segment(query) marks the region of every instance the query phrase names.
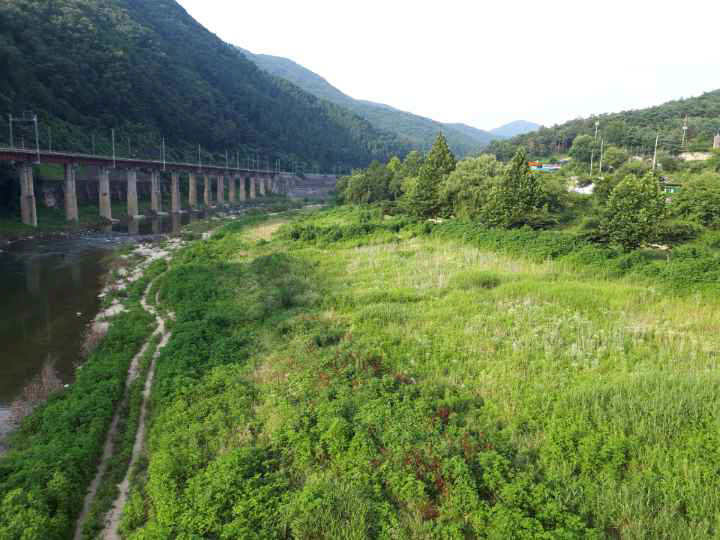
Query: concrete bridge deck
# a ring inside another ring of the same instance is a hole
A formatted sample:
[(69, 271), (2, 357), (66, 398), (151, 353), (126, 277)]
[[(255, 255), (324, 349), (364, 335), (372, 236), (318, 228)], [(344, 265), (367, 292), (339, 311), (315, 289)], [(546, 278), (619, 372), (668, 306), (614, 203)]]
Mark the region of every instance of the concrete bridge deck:
[[(137, 182), (151, 182), (151, 210), (158, 214), (162, 213), (162, 195), (161, 183), (168, 181), (162, 175), (170, 174), (171, 212), (176, 213), (183, 212), (180, 187), (181, 176), (186, 175), (188, 179), (188, 206), (193, 209), (198, 207), (198, 200), (201, 194), (204, 206), (233, 204), (273, 193), (290, 193), (291, 189), (299, 183), (299, 178), (287, 172), (196, 163), (174, 162), (73, 153), (0, 147), (0, 160), (16, 164), (21, 188), (21, 213), (23, 223), (37, 227), (37, 216), (33, 172), (33, 165), (44, 164), (60, 165), (64, 167), (64, 194), (66, 219), (70, 221), (78, 221), (78, 210), (76, 188), (77, 167), (96, 167), (97, 171), (99, 212), (102, 217), (112, 221), (110, 181), (110, 170), (125, 170), (127, 186), (127, 212), (130, 217), (138, 217), (138, 199)], [(336, 177), (328, 175), (311, 175), (333, 183)], [(144, 180), (136, 174), (141, 170), (150, 173), (149, 179)], [(198, 177), (203, 177), (202, 194), (198, 190)]]

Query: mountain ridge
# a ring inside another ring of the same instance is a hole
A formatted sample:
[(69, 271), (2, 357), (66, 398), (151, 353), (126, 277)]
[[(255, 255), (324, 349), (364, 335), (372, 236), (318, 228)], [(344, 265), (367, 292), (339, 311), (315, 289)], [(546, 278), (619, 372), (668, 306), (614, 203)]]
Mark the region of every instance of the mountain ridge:
[(490, 132), (462, 124), (444, 123), (401, 110), (386, 104), (352, 98), (328, 82), (325, 78), (291, 59), (267, 54), (256, 54), (237, 46), (239, 51), (262, 69), (274, 76), (283, 78), (317, 96), (349, 109), (367, 120), (376, 128), (400, 135), (417, 150), (428, 151), (440, 131), (445, 135), (451, 148), (457, 155), (462, 156), (477, 153), (497, 137)]
[(497, 128), (490, 130), (490, 132), (502, 138), (509, 138), (538, 130), (542, 125), (523, 120), (516, 120), (503, 125)]

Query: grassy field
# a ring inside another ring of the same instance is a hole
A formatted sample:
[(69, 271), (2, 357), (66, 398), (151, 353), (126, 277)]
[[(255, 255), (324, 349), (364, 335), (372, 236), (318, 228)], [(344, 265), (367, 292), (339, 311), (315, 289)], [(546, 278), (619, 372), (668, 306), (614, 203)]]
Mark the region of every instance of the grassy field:
[[(583, 271), (562, 261), (535, 261), (475, 247), (467, 241), (430, 235), (398, 218), (375, 221), (361, 211), (336, 210), (305, 217), (300, 225), (281, 225), (288, 217), (253, 218), (226, 226), (210, 240), (188, 247), (172, 265), (159, 290), (164, 307), (174, 313), (173, 338), (159, 361), (148, 455), (139, 471), (122, 527), (128, 538), (366, 538), (714, 538), (720, 533), (720, 379), (716, 370), (720, 338), (717, 294), (674, 293), (646, 278), (611, 278), (594, 266)], [(334, 227), (342, 232), (318, 235), (317, 230)]]

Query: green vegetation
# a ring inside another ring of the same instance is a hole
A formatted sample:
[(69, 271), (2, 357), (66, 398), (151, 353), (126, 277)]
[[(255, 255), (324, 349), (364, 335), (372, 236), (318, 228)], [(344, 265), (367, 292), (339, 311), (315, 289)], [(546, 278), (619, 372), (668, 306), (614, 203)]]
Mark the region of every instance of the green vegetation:
[(131, 360), (146, 339), (152, 327), (152, 318), (139, 306), (139, 301), (150, 280), (162, 270), (162, 263), (156, 263), (127, 291), (126, 304), (128, 311), (117, 316), (111, 324), (107, 335), (78, 372), (75, 383), (52, 397), (23, 421), (21, 427), (10, 437), (8, 453), (0, 461), (0, 539), (60, 539), (70, 537), (87, 488), (93, 476), (114, 411), (123, 396), (127, 371)]
[(240, 49), (243, 54), (268, 73), (287, 80), (313, 95), (336, 104), (364, 118), (379, 130), (395, 134), (415, 150), (428, 152), (439, 132), (446, 137), (449, 146), (456, 155), (463, 156), (476, 154), (492, 140), (499, 137), (492, 133), (462, 124), (445, 124), (396, 109), (386, 105), (352, 98), (331, 85), (323, 78), (289, 59), (267, 55), (253, 53)]
[(147, 348), (140, 360), (137, 376), (131, 383), (128, 389), (127, 394), (119, 406), (119, 419), (116, 435), (113, 441), (113, 452), (101, 481), (86, 521), (83, 525), (83, 537), (87, 539), (95, 539), (105, 526), (104, 519), (105, 515), (111, 508), (118, 494), (118, 486), (123, 480), (130, 462), (134, 443), (139, 421), (142, 402), (142, 394), (145, 381), (156, 348), (160, 340), (160, 336), (156, 335), (150, 340)]
[(420, 218), (428, 218), (438, 215), (440, 211), (439, 187), (455, 169), (456, 161), (448, 146), (444, 137), (440, 135), (429, 154), (420, 167), (415, 181), (410, 183), (405, 195), (405, 207), (411, 215)]
[[(717, 462), (718, 379), (710, 369), (719, 338), (707, 331), (717, 325), (718, 270), (688, 271), (695, 257), (647, 258), (591, 244), (568, 232), (490, 229), (462, 220), (422, 225), (402, 216), (389, 217), (378, 208), (346, 207), (294, 219), (270, 237), (285, 218), (268, 222), (258, 218), (225, 226), (212, 240), (192, 245), (178, 255), (160, 285), (161, 303), (176, 315), (172, 338), (159, 360), (148, 457), (139, 469), (122, 525), (127, 538), (190, 537), (249, 538), (704, 538), (714, 535), (720, 499), (709, 487)], [(679, 284), (676, 277), (692, 274), (700, 279)], [(704, 290), (704, 299), (685, 292)]]
[[(398, 198), (310, 213), (303, 211), (276, 216), (248, 216), (225, 225), (210, 238), (182, 249), (155, 284), (162, 309), (170, 313), (172, 337), (158, 359), (146, 453), (132, 473), (132, 490), (120, 525), (125, 538), (349, 538), (708, 538), (716, 532), (720, 498), (711, 487), (717, 465), (720, 382), (711, 368), (717, 347), (720, 270), (717, 233), (703, 229), (699, 237), (664, 254), (593, 242), (578, 228), (539, 230), (507, 224), (494, 228), (474, 218), (418, 221), (399, 212), (405, 193)], [(527, 171), (522, 154), (507, 168), (489, 156), (458, 162), (453, 171), (441, 141), (434, 157), (374, 166), (365, 173), (390, 187), (404, 171), (439, 173), (439, 200), (473, 201), (448, 195), (454, 176), (489, 170), (497, 189), (511, 189), (522, 206), (544, 194), (544, 176)], [(71, 508), (76, 502), (65, 487), (42, 487), (25, 467), (11, 477), (35, 487), (24, 498), (8, 488), (2, 516), (22, 516), (1, 528), (0, 538), (54, 538), (50, 519), (59, 514), (58, 499)], [(99, 517), (126, 462), (121, 451), (95, 508)], [(646, 176), (621, 189), (650, 189), (654, 177)], [(124, 448), (134, 426), (132, 411), (119, 447)], [(14, 471), (10, 456), (0, 463), (0, 472)]]
[[(120, 155), (159, 158), (162, 136), (166, 138), (169, 158), (196, 161), (198, 144), (205, 150), (204, 163), (224, 161), (226, 149), (239, 152), (242, 162), (260, 155), (274, 165), (279, 158), (287, 169), (290, 162), (299, 162), (304, 169), (333, 171), (336, 166), (365, 166), (373, 159), (387, 159), (394, 153), (405, 153), (407, 144), (396, 135), (376, 129), (368, 121), (328, 101), (321, 100), (286, 81), (269, 76), (190, 17), (174, 0), (147, 2), (128, 0), (36, 2), (32, 0), (0, 1), (0, 71), (5, 75), (0, 82), (3, 110), (19, 114), (29, 109), (39, 114), (41, 121), (41, 147), (48, 148), (51, 136), (46, 127), (52, 127), (52, 147), (56, 149), (110, 153), (110, 130), (115, 127)], [(34, 137), (18, 124), (15, 144), (30, 144)], [(8, 133), (7, 116), (0, 117), (0, 133)]]
[[(432, 539), (503, 538), (710, 538), (717, 534), (720, 496), (714, 487), (720, 446), (720, 379), (716, 376), (720, 291), (720, 246), (711, 163), (690, 175), (680, 197), (666, 199), (659, 176), (629, 162), (605, 177), (592, 197), (568, 192), (564, 173), (552, 175), (531, 171), (522, 149), (507, 166), (489, 155), (457, 162), (441, 136), (427, 157), (414, 153), (356, 171), (338, 184), (338, 197), (351, 204), (314, 213), (302, 210), (274, 216), (250, 215), (226, 224), (207, 241), (196, 241), (179, 251), (155, 285), (161, 309), (168, 313), (173, 336), (158, 358), (146, 452), (131, 474), (132, 488), (120, 527), (125, 538)], [(15, 454), (0, 462), (6, 515), (23, 516), (0, 533), (34, 539), (51, 522), (60, 536), (76, 502), (47, 478), (33, 480), (32, 455)], [(98, 517), (112, 493), (108, 480), (94, 515)], [(12, 476), (12, 456), (25, 455), (26, 465)], [(123, 470), (122, 451), (108, 478)]]
[[(716, 90), (697, 97), (673, 101), (652, 108), (601, 115), (583, 119), (578, 119), (550, 127), (543, 127), (537, 131), (521, 135), (508, 140), (498, 140), (491, 142), (487, 150), (503, 161), (510, 160), (519, 147), (524, 147), (533, 157), (548, 157), (569, 151), (577, 139), (584, 136), (594, 139), (596, 126), (599, 121), (598, 138), (604, 139), (605, 143), (623, 148), (635, 155), (647, 155), (653, 152), (656, 136), (660, 133), (660, 149), (675, 155), (681, 151), (706, 151), (711, 148), (713, 137), (720, 129), (720, 90)], [(688, 123), (686, 146), (682, 148), (683, 127), (686, 116)], [(591, 154), (583, 152), (583, 161), (589, 163)], [(596, 148), (596, 159), (600, 148)]]

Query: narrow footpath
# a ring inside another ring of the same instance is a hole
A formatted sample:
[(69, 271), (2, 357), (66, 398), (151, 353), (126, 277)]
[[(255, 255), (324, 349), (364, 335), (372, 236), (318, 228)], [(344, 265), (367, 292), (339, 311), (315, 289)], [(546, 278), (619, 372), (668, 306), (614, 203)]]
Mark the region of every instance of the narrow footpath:
[[(105, 527), (101, 537), (105, 540), (120, 540), (119, 529), (122, 513), (128, 498), (130, 486), (130, 476), (133, 468), (141, 454), (145, 439), (148, 402), (152, 388), (157, 360), (162, 350), (167, 344), (172, 334), (166, 328), (165, 320), (154, 307), (148, 304), (144, 295), (141, 304), (146, 311), (155, 316), (157, 324), (155, 335), (160, 335), (161, 339), (153, 355), (149, 371), (145, 382), (138, 426), (130, 462), (124, 478), (119, 487), (119, 494), (105, 520)], [(158, 295), (156, 295), (155, 304), (158, 305)]]
[[(140, 361), (147, 351), (155, 336), (160, 336), (160, 340), (154, 353), (145, 383), (139, 421), (130, 463), (123, 480), (119, 487), (119, 493), (110, 512), (106, 515), (105, 526), (101, 537), (108, 539), (121, 539), (118, 532), (121, 515), (128, 497), (130, 472), (137, 461), (143, 446), (146, 428), (147, 405), (152, 387), (157, 359), (161, 351), (169, 341), (171, 335), (166, 329), (165, 321), (153, 306), (148, 303), (147, 296), (152, 287), (150, 282), (141, 301), (142, 308), (155, 317), (157, 326), (155, 331), (146, 341), (142, 348), (133, 358), (129, 367), (126, 382), (124, 399), (128, 399), (129, 387), (139, 375), (140, 367)], [(94, 478), (85, 497), (82, 511), (77, 521), (73, 540), (82, 540), (83, 527), (88, 517), (101, 482), (113, 453), (113, 441), (116, 437), (120, 415), (123, 407), (117, 406), (115, 413), (103, 447), (103, 453)]]

